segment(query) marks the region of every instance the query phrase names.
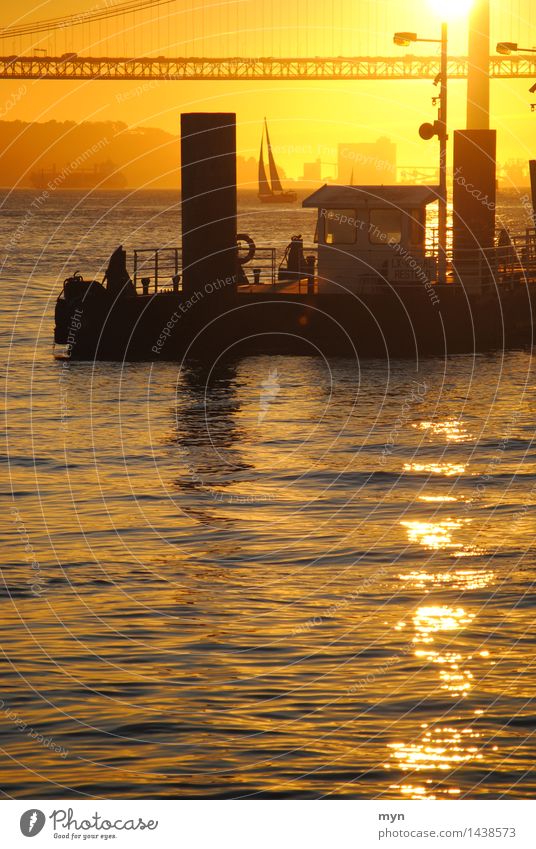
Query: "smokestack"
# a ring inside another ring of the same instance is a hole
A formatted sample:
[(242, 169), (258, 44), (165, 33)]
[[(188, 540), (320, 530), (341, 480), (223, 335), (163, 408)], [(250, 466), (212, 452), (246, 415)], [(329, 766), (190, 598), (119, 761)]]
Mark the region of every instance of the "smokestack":
[(474, 0), (470, 13), (469, 26), (468, 57), (467, 102), (467, 130), (489, 130), (489, 55), (490, 29), (489, 0)]
[(237, 223), (236, 166), (236, 115), (232, 113), (187, 113), (181, 115), (182, 249), (183, 289), (186, 294), (207, 291), (206, 286), (216, 286), (219, 291), (231, 291), (236, 288), (238, 262), (236, 241)]

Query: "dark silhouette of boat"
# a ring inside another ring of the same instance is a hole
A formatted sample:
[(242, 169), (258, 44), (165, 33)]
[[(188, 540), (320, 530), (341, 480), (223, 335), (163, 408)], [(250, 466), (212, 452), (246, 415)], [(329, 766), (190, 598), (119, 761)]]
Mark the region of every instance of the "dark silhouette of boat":
[[(427, 223), (427, 207), (438, 200), (440, 186), (322, 186), (302, 202), (304, 207), (317, 210), (315, 246), (305, 245), (301, 236), (293, 237), (279, 269), (274, 245), (256, 247), (251, 237), (237, 232), (236, 125), (235, 113), (194, 113), (181, 115), (182, 246), (144, 247), (134, 250), (132, 280), (122, 246), (113, 252), (103, 284), (76, 274), (66, 280), (55, 309), (55, 355), (76, 360), (211, 360), (245, 354), (313, 354), (379, 358), (439, 356), (534, 346), (536, 313), (536, 227), (496, 237), (494, 136), (488, 131), (455, 131), (454, 165), (465, 178), (453, 182), (452, 249), (448, 249), (446, 278), (442, 280), (435, 231)], [(480, 187), (476, 197), (465, 185)]]
[[(262, 136), (259, 160), (258, 179), (258, 198), (263, 203), (295, 203), (297, 199), (297, 193), (292, 190), (284, 190), (280, 180), (272, 150), (268, 130), (267, 123), (265, 117)], [(268, 152), (268, 160), (270, 176), (269, 181), (266, 171), (264, 161), (264, 137), (265, 133)]]
[(48, 169), (40, 169), (33, 171), (30, 175), (30, 180), (33, 186), (40, 190), (49, 187), (71, 189), (118, 189), (125, 188), (127, 184), (125, 176), (111, 160), (88, 167), (75, 167), (73, 163), (59, 169), (54, 165)]

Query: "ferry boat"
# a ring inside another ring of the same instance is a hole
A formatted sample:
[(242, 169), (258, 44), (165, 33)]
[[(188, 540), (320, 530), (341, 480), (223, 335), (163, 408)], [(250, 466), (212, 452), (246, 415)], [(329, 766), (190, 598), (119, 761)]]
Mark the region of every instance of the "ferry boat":
[(237, 234), (236, 149), (236, 119), (233, 113), (195, 113), (181, 115), (182, 181), (182, 246), (168, 248), (147, 247), (135, 250), (129, 260), (122, 246), (113, 253), (103, 282), (86, 280), (77, 273), (64, 282), (55, 310), (55, 353), (73, 359), (146, 360), (218, 357), (246, 353), (295, 353), (373, 357), (441, 355), (533, 345), (533, 303), (536, 292), (536, 231), (532, 227), (519, 234), (495, 233), (495, 200), (494, 135), (492, 130), (454, 131), (453, 223), (445, 273), (440, 274), (437, 233), (428, 223), (427, 209), (440, 197), (439, 186), (322, 186), (303, 201), (303, 207), (317, 209), (316, 234), (293, 236), (282, 260), (273, 245), (256, 246), (247, 234)]

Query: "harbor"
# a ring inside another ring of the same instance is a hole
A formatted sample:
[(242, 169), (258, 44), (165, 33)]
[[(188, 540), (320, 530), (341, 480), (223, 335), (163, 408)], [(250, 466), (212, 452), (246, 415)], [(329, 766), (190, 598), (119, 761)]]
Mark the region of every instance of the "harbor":
[[(531, 160), (532, 199), (531, 226), (516, 234), (496, 225), (496, 130), (490, 128), (489, 62), (490, 58), (489, 9), (485, 2), (475, 5), (470, 22), (466, 128), (453, 131), (452, 182), (447, 181), (448, 29), (442, 23), (440, 39), (420, 39), (415, 32), (395, 32), (394, 44), (404, 47), (423, 40), (440, 44), (436, 119), (419, 126), (420, 139), (438, 141), (439, 164), (437, 185), (325, 185), (301, 201), (304, 207), (317, 209), (317, 221), (305, 253), (302, 234), (293, 234), (282, 260), (268, 239), (257, 248), (250, 235), (238, 233), (236, 119), (235, 113), (186, 113), (181, 115), (181, 175), (182, 243), (177, 247), (135, 249), (133, 281), (127, 268), (127, 253), (121, 245), (112, 255), (102, 284), (79, 275), (67, 279), (56, 304), (55, 355), (80, 359), (141, 360), (249, 354), (317, 352), (332, 355), (371, 357), (448, 355), (528, 346), (532, 343), (536, 247), (535, 211), (536, 160)], [(282, 186), (264, 117), (258, 167), (258, 200), (269, 205), (295, 203), (297, 193)], [(437, 228), (429, 227), (428, 206), (436, 206)], [(499, 44), (503, 54), (518, 46)], [(452, 198), (452, 219), (449, 226), (449, 194)], [(269, 172), (263, 159), (267, 149)]]
[[(112, 838), (133, 845), (270, 845), (345, 843), (432, 846), (432, 838), (391, 836), (409, 830), (445, 830), (433, 845), (531, 847), (532, 832), (514, 806), (534, 808), (534, 523), (536, 511), (534, 300), (536, 295), (535, 152), (531, 147), (536, 9), (492, 8), (488, 31), (484, 0), (447, 23), (431, 1), (324, 5), (297, 0), (193, 8), (178, 0), (65, 7), (55, 0), (25, 21), (11, 2), (0, 81), (5, 144), (0, 147), (0, 251), (3, 283), (0, 334), (5, 366), (5, 425), (1, 457), (6, 482), (0, 596), (0, 730), (6, 845)], [(253, 818), (270, 813), (262, 828), (222, 820), (225, 801), (240, 801)], [(354, 823), (346, 822), (327, 801), (345, 801)], [(125, 175), (126, 185), (100, 183), (103, 174)]]

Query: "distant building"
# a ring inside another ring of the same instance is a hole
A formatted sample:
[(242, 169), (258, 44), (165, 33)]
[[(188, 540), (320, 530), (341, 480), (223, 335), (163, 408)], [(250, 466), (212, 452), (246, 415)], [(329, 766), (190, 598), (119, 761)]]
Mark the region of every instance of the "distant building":
[(307, 182), (312, 182), (316, 183), (321, 182), (321, 161), (318, 157), (315, 162), (310, 162), (304, 163), (303, 168), (303, 172), (302, 181)]
[(338, 144), (338, 174), (337, 183), (344, 185), (348, 185), (352, 183), (356, 185), (376, 185), (383, 184), (387, 185), (396, 183), (397, 153), (396, 144), (386, 137), (381, 137), (375, 142), (343, 143)]

